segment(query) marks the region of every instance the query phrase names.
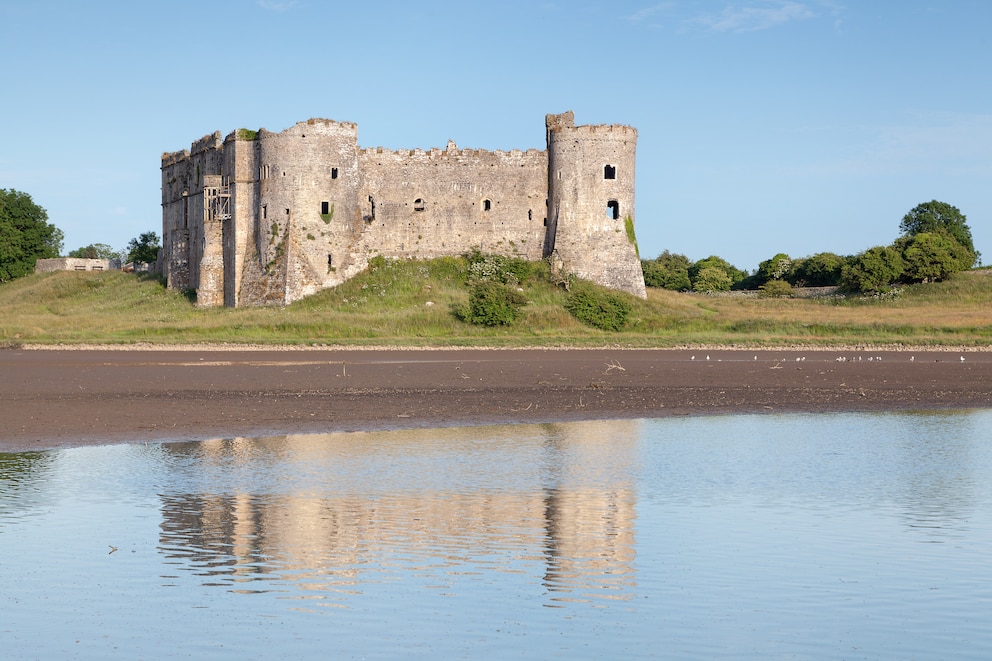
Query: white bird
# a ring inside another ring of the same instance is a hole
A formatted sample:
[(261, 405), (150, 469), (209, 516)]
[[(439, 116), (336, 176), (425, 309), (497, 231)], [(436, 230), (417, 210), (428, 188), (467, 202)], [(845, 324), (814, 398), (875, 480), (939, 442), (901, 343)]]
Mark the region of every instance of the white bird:
[(915, 360), (915, 356), (911, 356), (910, 361), (910, 362), (914, 362)]
[(693, 360), (695, 360), (695, 356), (693, 354), (690, 359), (691, 360), (695, 361)]
[(706, 357), (707, 362), (709, 359), (710, 361), (710, 357), (708, 354)]
[(964, 362), (965, 361), (965, 357), (963, 356), (961, 356), (960, 359), (961, 362)]

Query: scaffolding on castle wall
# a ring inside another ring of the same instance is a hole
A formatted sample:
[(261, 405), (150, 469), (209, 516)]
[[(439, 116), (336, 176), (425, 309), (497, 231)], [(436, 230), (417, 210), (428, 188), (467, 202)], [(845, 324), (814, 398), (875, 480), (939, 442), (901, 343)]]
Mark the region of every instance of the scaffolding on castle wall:
[(227, 221), (232, 218), (230, 201), (231, 199), (230, 186), (209, 186), (204, 188), (204, 201), (205, 219), (208, 221)]

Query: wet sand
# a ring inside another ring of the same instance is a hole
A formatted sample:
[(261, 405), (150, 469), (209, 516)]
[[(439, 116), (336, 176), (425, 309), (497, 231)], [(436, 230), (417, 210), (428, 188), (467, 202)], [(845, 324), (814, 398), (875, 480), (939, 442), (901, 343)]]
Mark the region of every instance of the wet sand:
[(809, 350), (744, 351), (736, 350), (349, 350), (42, 350), (0, 349), (0, 452), (125, 442), (167, 441), (395, 428), (720, 414), (985, 408), (992, 406), (992, 352)]

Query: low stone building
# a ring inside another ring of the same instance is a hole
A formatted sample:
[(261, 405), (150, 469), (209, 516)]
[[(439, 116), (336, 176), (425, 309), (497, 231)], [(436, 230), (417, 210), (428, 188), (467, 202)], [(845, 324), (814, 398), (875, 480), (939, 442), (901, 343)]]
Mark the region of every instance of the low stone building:
[(219, 131), (199, 139), (188, 150), (162, 154), (163, 245), (159, 262), (170, 288), (195, 289), (199, 306), (285, 304), (336, 285), (365, 270), (371, 257), (424, 258), (463, 254), (474, 248), (536, 260), (552, 256), (570, 273), (644, 298), (645, 289), (634, 237), (635, 128), (617, 125), (575, 126), (572, 112), (546, 116), (547, 149), (496, 151), (460, 148), (450, 140), (445, 148), (398, 150), (358, 147), (356, 124), (313, 118), (281, 132), (237, 130), (222, 139)]
[(60, 258), (38, 259), (35, 266), (35, 273), (62, 271), (105, 271), (112, 270), (111, 260), (105, 259), (75, 258), (66, 257), (58, 257)]

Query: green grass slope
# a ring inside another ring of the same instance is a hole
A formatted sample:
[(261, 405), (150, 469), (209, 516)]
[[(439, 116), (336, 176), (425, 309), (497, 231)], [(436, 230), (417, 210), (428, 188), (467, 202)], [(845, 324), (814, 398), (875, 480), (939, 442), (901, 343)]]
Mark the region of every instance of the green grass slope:
[(518, 284), (528, 302), (519, 321), (509, 326), (485, 327), (462, 322), (454, 311), (469, 300), (469, 261), (463, 257), (432, 260), (377, 260), (370, 270), (344, 284), (285, 307), (199, 309), (181, 293), (168, 290), (157, 280), (118, 272), (35, 274), (0, 286), (0, 343), (9, 346), (22, 344), (99, 343), (326, 345), (479, 346), (594, 346), (667, 347), (697, 345), (749, 346), (950, 345), (981, 348), (992, 343), (992, 275), (986, 271), (964, 272), (943, 283), (910, 286), (884, 298), (828, 297), (818, 299), (717, 296), (650, 290), (647, 301), (629, 297), (628, 323), (621, 331), (602, 331), (579, 322), (567, 311), (568, 292), (551, 284), (546, 264), (536, 263)]

